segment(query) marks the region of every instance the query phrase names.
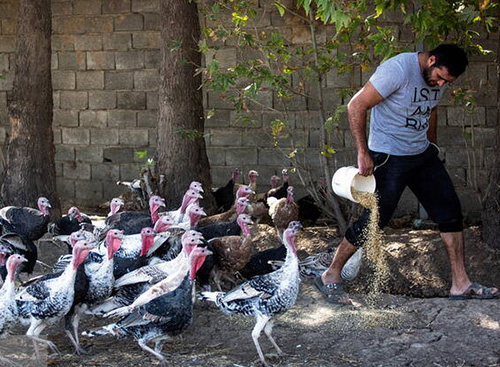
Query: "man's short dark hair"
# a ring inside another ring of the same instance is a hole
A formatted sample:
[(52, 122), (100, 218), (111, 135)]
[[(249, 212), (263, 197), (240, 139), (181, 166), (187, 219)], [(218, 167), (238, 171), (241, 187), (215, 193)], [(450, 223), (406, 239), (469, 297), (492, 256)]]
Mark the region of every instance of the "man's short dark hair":
[(468, 59), (466, 54), (464, 50), (455, 44), (441, 44), (429, 52), (430, 56), (436, 56), (436, 62), (434, 66), (439, 67), (446, 67), (448, 70), (448, 72), (451, 76), (456, 77), (460, 76), (465, 70), (468, 64)]

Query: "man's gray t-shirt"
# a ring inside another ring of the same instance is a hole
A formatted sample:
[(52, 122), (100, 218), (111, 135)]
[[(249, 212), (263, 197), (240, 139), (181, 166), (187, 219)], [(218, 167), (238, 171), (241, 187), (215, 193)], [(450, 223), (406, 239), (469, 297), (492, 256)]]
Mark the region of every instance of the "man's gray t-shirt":
[(426, 85), (418, 61), (418, 53), (402, 53), (386, 61), (379, 66), (369, 81), (382, 96), (384, 100), (371, 109), (370, 132), (368, 142), (369, 149), (378, 152), (402, 156), (419, 154), (426, 150), (429, 144), (426, 134), (429, 126), (429, 119), (431, 111), (439, 102), (446, 87)]

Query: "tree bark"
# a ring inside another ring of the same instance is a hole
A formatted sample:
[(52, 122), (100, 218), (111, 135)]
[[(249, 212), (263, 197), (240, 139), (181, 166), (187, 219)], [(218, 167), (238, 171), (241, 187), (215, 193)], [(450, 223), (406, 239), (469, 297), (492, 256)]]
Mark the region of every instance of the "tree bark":
[(52, 125), (53, 111), (53, 103), (51, 75), (51, 0), (20, 0), (17, 23), (17, 44), (15, 60), (15, 71), (13, 87), (9, 108), (10, 132), (7, 151), (5, 177), (2, 188), (2, 196), (5, 204), (24, 206), (34, 206), (38, 197), (43, 196), (48, 198), (57, 212), (60, 206), (56, 190), (56, 176)]
[(482, 220), (482, 235), (484, 242), (493, 248), (500, 249), (500, 58), (499, 54), (500, 50), (500, 37), (498, 40), (496, 65), (497, 67), (497, 78), (498, 82), (497, 87), (497, 113), (496, 136), (494, 153), (495, 151), (495, 163), (491, 170), (491, 174), (489, 183), (483, 203)]
[(183, 196), (191, 181), (195, 180), (200, 181), (205, 189), (204, 198), (204, 206), (206, 210), (214, 206), (210, 188), (211, 184), (210, 166), (206, 152), (206, 147), (204, 137), (204, 116), (202, 91), (200, 87), (202, 82), (201, 75), (195, 76), (196, 68), (201, 65), (201, 54), (198, 50), (198, 41), (200, 37), (200, 28), (197, 5), (195, 1), (183, 0), (165, 0), (160, 2), (162, 54), (160, 91), (159, 92), (159, 113), (156, 172), (165, 175), (165, 185), (159, 188), (160, 193), (166, 200), (167, 207), (172, 208), (179, 206)]

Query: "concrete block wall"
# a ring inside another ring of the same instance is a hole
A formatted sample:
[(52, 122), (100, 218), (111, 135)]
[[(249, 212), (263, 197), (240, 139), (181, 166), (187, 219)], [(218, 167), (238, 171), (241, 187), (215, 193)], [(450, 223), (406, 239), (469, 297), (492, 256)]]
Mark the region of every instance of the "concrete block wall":
[[(114, 182), (136, 178), (144, 161), (135, 152), (148, 151), (153, 157), (156, 147), (156, 134), (160, 52), (159, 15), (159, 0), (53, 0), (52, 71), (54, 94), (54, 133), (56, 148), (58, 190), (64, 201), (91, 206), (102, 203), (123, 191)], [(244, 170), (257, 169), (261, 175), (258, 183), (265, 190), (271, 175), (280, 172), (283, 167), (290, 167), (289, 153), (296, 148), (306, 150), (302, 157), (319, 177), (319, 114), (315, 86), (305, 84), (308, 97), (296, 97), (285, 104), (269, 89), (261, 88), (257, 103), (249, 103), (249, 112), (242, 118), (219, 93), (204, 90), (204, 107), (215, 112), (206, 122), (206, 139), (214, 186), (226, 184), (235, 165)], [(472, 57), (469, 69), (453, 87), (469, 85), (477, 91), (477, 106), (471, 114), (453, 103), (449, 94), (439, 108), (439, 140), (447, 166), (462, 200), (464, 211), (470, 220), (478, 219), (480, 210), (479, 192), (486, 187), (488, 171), (493, 164), (494, 130), (497, 123), (497, 60), (491, 57)], [(8, 130), (7, 99), (12, 86), (15, 45), (16, 0), (0, 0), (0, 71), (4, 76), (0, 81), (0, 143), (4, 145)], [(257, 16), (247, 24), (258, 32), (279, 29), (297, 47), (310, 48), (310, 29), (303, 21), (287, 15), (282, 19), (271, 2), (259, 2)], [(344, 74), (329, 73), (322, 82), (328, 112), (347, 102), (338, 94), (346, 88), (358, 88), (368, 79), (372, 72), (356, 68)], [(330, 160), (332, 167), (356, 163), (355, 149), (345, 116), (339, 123), (339, 128), (329, 138), (337, 152)], [(222, 67), (231, 67), (242, 61), (261, 57), (255, 51), (239, 47), (230, 39), (216, 52)], [(413, 35), (396, 13), (386, 18), (387, 25), (396, 28), (400, 42), (412, 45)], [(279, 140), (279, 149), (273, 148), (269, 123), (278, 118), (285, 122), (287, 127)], [(406, 193), (399, 214), (417, 212), (417, 201)], [(325, 41), (335, 30), (330, 26), (319, 26), (318, 39)], [(498, 33), (485, 40), (486, 45), (497, 52)], [(304, 192), (297, 177), (292, 176), (293, 185), (299, 186), (299, 198)], [(297, 87), (300, 78), (292, 76), (289, 83)], [(202, 18), (203, 25), (213, 25)], [(228, 15), (222, 22), (231, 22)]]

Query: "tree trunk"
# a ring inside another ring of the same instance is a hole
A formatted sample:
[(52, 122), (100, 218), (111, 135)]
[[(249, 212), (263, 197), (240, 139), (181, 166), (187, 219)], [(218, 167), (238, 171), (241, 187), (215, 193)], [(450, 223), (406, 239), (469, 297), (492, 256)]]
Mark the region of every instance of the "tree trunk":
[(53, 140), (52, 122), (53, 114), (53, 102), (51, 78), (51, 0), (20, 0), (17, 24), (17, 45), (15, 61), (15, 73), (12, 93), (9, 107), (10, 133), (8, 141), (7, 158), (5, 177), (2, 188), (2, 196), (6, 204), (28, 206), (35, 206), (38, 196), (44, 196), (48, 198), (57, 212), (60, 206), (56, 191), (55, 150)]
[(172, 208), (179, 206), (183, 196), (191, 181), (196, 180), (202, 182), (205, 191), (204, 195), (205, 199), (204, 206), (206, 210), (214, 207), (213, 198), (210, 192), (211, 184), (210, 167), (206, 151), (204, 136), (204, 119), (203, 100), (201, 86), (201, 75), (194, 76), (197, 67), (201, 65), (201, 54), (198, 50), (198, 41), (200, 37), (200, 28), (197, 5), (195, 1), (183, 0), (165, 0), (160, 2), (162, 53), (161, 76), (161, 85), (159, 93), (159, 114), (156, 171), (160, 175), (165, 174), (165, 184), (159, 189), (161, 194), (166, 200), (167, 207)]
[(495, 151), (495, 163), (491, 170), (491, 174), (489, 183), (483, 203), (482, 220), (482, 235), (484, 242), (493, 248), (500, 249), (500, 54), (500, 38), (499, 40), (497, 50), (497, 61), (496, 59), (498, 85), (497, 86), (497, 113), (496, 136), (494, 153)]

